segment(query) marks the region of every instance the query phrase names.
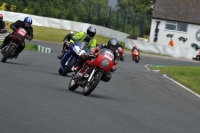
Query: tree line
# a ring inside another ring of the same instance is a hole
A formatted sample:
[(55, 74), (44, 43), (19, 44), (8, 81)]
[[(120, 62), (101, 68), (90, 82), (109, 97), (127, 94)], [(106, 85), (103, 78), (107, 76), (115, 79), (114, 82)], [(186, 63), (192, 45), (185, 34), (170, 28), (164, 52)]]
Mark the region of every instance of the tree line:
[[(0, 10), (3, 10), (23, 13), (41, 16), (56, 18), (60, 19), (76, 21), (81, 22), (94, 24), (103, 26), (130, 34), (134, 34), (140, 36), (148, 35), (150, 31), (150, 25), (151, 21), (152, 9), (150, 6), (150, 0), (118, 0), (118, 4), (114, 7), (110, 7), (108, 4), (108, 0), (44, 0), (1, 0), (0, 5)], [(143, 35), (140, 33), (143, 32)]]

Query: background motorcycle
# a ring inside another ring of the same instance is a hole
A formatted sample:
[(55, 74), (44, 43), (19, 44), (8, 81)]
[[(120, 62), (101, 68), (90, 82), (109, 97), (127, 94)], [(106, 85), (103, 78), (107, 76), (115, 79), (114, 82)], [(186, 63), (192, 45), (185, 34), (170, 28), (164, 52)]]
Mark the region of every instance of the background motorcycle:
[(125, 57), (124, 53), (124, 49), (120, 47), (117, 48), (119, 49), (117, 49), (119, 54), (120, 60), (120, 61), (124, 61), (124, 57)]
[(133, 60), (137, 63), (139, 62), (139, 54), (140, 54), (138, 50), (134, 49), (132, 52), (132, 56)]
[(13, 33), (15, 34), (11, 34), (8, 36), (11, 36), (11, 39), (7, 45), (2, 49), (1, 54), (3, 55), (2, 60), (2, 62), (6, 62), (6, 60), (10, 58), (11, 60), (14, 56), (15, 58), (17, 47), (18, 49), (19, 45), (24, 45), (23, 42), (27, 37), (27, 40), (29, 40), (27, 33), (27, 31), (23, 28), (19, 28)]
[(102, 78), (103, 74), (108, 72), (112, 69), (113, 65), (114, 55), (112, 51), (108, 49), (104, 48), (97, 52), (97, 55), (91, 55), (92, 59), (93, 60), (88, 59), (80, 70), (74, 75), (73, 76), (69, 84), (68, 89), (72, 91), (76, 90), (80, 85), (83, 89), (83, 95), (87, 96), (88, 95), (94, 90)]
[[(78, 60), (81, 54), (82, 55), (84, 53), (86, 53), (88, 51), (87, 46), (87, 42), (76, 42), (67, 50), (70, 50), (70, 55), (68, 59), (64, 59), (66, 58), (66, 55), (65, 57), (66, 53), (65, 54), (62, 60), (61, 61), (61, 65), (58, 71), (59, 73), (60, 74), (64, 76), (68, 75), (67, 74), (67, 73), (72, 72), (73, 68), (75, 68), (77, 66)], [(66, 62), (63, 61), (66, 60)]]

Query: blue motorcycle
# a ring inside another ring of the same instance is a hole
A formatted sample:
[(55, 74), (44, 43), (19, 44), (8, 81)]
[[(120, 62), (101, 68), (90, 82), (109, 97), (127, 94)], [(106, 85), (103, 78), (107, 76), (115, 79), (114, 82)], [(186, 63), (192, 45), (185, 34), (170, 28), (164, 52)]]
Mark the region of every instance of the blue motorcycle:
[(81, 55), (88, 52), (87, 43), (88, 42), (75, 42), (67, 51), (64, 55), (60, 63), (61, 63), (61, 66), (58, 72), (60, 72), (58, 73), (64, 76), (65, 76), (69, 73), (74, 71), (72, 70), (77, 66), (79, 58)]

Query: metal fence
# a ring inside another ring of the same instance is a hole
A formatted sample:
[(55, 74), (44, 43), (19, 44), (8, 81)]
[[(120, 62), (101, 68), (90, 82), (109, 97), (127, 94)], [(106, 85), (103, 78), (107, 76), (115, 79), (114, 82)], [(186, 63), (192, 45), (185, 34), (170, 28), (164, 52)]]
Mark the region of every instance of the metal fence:
[(103, 26), (116, 30), (121, 31), (126, 33), (135, 35), (140, 37), (144, 37), (147, 20), (147, 17), (144, 15), (139, 14), (135, 13), (134, 14), (132, 13), (127, 12), (118, 8), (104, 7), (99, 6), (96, 8), (90, 9), (88, 10), (87, 23), (90, 23)]

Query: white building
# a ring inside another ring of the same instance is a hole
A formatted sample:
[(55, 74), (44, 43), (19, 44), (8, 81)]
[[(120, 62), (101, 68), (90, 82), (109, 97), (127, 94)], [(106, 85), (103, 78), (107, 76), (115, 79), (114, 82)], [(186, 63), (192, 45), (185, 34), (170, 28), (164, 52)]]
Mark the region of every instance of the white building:
[(200, 47), (200, 0), (156, 0), (156, 2), (154, 6), (154, 9), (152, 19), (151, 29), (149, 42), (155, 44), (164, 45), (168, 45), (171, 39), (173, 40), (175, 48), (176, 47), (182, 48), (191, 47), (192, 49), (191, 44), (196, 44)]

